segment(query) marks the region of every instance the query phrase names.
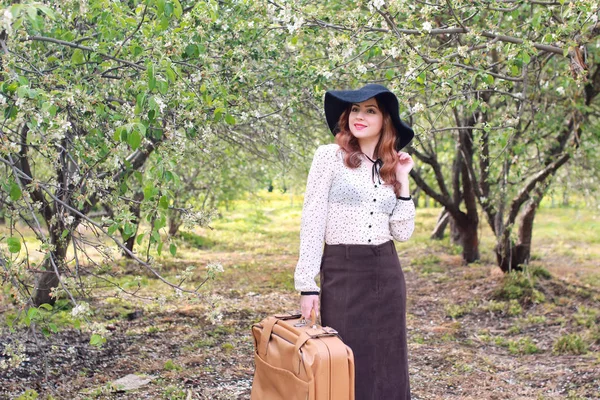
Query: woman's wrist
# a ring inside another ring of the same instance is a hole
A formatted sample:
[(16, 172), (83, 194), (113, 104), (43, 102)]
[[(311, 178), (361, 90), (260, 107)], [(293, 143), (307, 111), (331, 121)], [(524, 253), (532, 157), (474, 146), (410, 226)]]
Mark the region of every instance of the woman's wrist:
[(403, 174), (399, 176), (397, 175), (396, 177), (397, 181), (400, 185), (400, 190), (397, 197), (400, 198), (408, 198), (410, 197), (410, 193), (409, 184), (408, 174)]

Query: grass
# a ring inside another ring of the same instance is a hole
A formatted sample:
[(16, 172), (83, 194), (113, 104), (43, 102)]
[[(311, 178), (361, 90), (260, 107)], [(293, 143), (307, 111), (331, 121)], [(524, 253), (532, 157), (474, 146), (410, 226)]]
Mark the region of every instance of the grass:
[[(600, 248), (595, 210), (542, 208), (538, 212), (534, 229), (533, 261), (523, 272), (503, 275), (494, 263), (494, 237), (483, 220), (480, 229), (481, 261), (467, 266), (462, 265), (459, 248), (446, 238), (437, 242), (428, 239), (440, 210), (419, 208), (417, 212), (416, 229), (411, 240), (396, 245), (407, 279), (408, 295), (409, 349), (415, 366), (414, 387), (419, 398), (442, 398), (445, 385), (467, 377), (480, 386), (495, 385), (511, 391), (496, 375), (514, 374), (506, 357), (531, 368), (537, 357), (555, 357), (555, 363), (544, 359), (543, 365), (559, 365), (579, 356), (569, 367), (573, 371), (599, 357), (600, 333), (600, 309), (593, 303), (600, 300), (600, 275), (597, 271)], [(262, 193), (256, 197), (234, 202), (208, 227), (196, 227), (182, 232), (175, 238), (178, 248), (176, 256), (156, 256), (156, 268), (170, 281), (177, 282), (189, 267), (194, 268), (184, 284), (195, 287), (206, 278), (208, 263), (221, 263), (224, 271), (205, 283), (198, 298), (180, 297), (146, 271), (122, 260), (102, 265), (96, 272), (102, 279), (90, 279), (87, 283), (100, 300), (94, 302), (92, 321), (104, 325), (110, 324), (128, 340), (142, 341), (153, 350), (153, 358), (135, 365), (145, 373), (159, 375), (163, 381), (154, 382), (152, 398), (187, 398), (191, 390), (187, 382), (201, 382), (200, 386), (208, 390), (215, 385), (214, 376), (220, 376), (219, 381), (236, 378), (238, 385), (248, 381), (252, 368), (250, 325), (270, 313), (297, 308), (297, 298), (293, 285), (293, 272), (297, 259), (302, 197)], [(72, 324), (71, 307), (67, 300), (59, 300), (53, 313), (42, 311), (40, 315), (52, 319), (61, 332)], [(143, 297), (115, 296), (119, 291), (108, 281)], [(473, 398), (491, 398), (470, 389), (465, 381), (464, 395)], [(9, 303), (10, 289), (5, 286), (0, 293), (0, 305)], [(519, 388), (540, 388), (535, 394), (543, 395), (545, 389), (530, 380)], [(10, 307), (3, 318), (15, 318), (17, 309)], [(138, 310), (144, 313), (131, 321), (127, 315)], [(596, 384), (572, 392), (572, 399)], [(558, 370), (552, 379), (561, 380), (559, 375), (572, 373)], [(102, 390), (93, 398), (106, 398)], [(165, 298), (164, 306), (152, 299)], [(440, 384), (432, 386), (431, 379), (439, 380)], [(174, 342), (179, 346), (165, 346)]]

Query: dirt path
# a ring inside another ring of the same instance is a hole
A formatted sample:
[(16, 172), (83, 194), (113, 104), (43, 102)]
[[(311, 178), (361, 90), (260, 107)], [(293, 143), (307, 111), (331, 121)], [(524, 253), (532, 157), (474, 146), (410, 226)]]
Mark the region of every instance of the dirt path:
[[(495, 268), (488, 266), (461, 266), (450, 256), (437, 261), (405, 267), (409, 298), (408, 311), (410, 364), (413, 399), (600, 399), (600, 336), (597, 329), (600, 318), (599, 294), (590, 288), (585, 289), (558, 279), (538, 280), (536, 290), (544, 296), (536, 302), (499, 299), (497, 294), (504, 278)], [(43, 362), (31, 337), (26, 343), (28, 359), (16, 370), (0, 372), (0, 399), (14, 398), (28, 388), (34, 389), (45, 398), (51, 394), (56, 398), (79, 399), (248, 399), (253, 373), (251, 324), (276, 311), (296, 309), (296, 294), (272, 291), (268, 280), (258, 280), (258, 284), (243, 286), (244, 275), (252, 272), (239, 270), (236, 289), (215, 290), (220, 297), (221, 320), (215, 323), (207, 321), (205, 308), (200, 305), (184, 302), (159, 312), (148, 312), (133, 320), (122, 319), (109, 324), (111, 335), (105, 346), (98, 350), (88, 345), (89, 336), (72, 331), (63, 331), (46, 339), (38, 338), (45, 349), (51, 379), (43, 381)], [(130, 373), (151, 375), (155, 380), (135, 392), (113, 393), (108, 383)], [(586, 354), (555, 354), (553, 347), (557, 340), (569, 333), (585, 338)], [(16, 334), (3, 330), (2, 343), (8, 343)], [(272, 271), (273, 277), (286, 271), (281, 267)], [(230, 278), (225, 277), (218, 286), (227, 287)], [(286, 265), (279, 256), (277, 265)]]

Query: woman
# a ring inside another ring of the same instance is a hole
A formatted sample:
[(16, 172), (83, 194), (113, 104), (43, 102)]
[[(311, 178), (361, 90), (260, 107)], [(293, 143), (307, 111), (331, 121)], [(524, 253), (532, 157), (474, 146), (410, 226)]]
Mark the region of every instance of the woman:
[[(320, 146), (315, 153), (308, 177), (302, 216), (300, 254), (295, 273), (295, 287), (301, 294), (300, 304), (303, 316), (308, 319), (312, 310), (319, 314), (319, 298), (320, 294), (322, 324), (336, 329), (346, 344), (353, 350), (356, 370), (355, 383), (356, 400), (410, 400), (406, 331), (406, 294), (404, 277), (392, 239), (407, 241), (414, 230), (415, 208), (410, 196), (408, 175), (413, 166), (412, 157), (400, 150), (409, 143), (414, 135), (412, 129), (402, 122), (398, 114), (398, 100), (394, 94), (382, 85), (370, 84), (358, 90), (330, 91), (325, 94), (325, 112), (329, 127), (335, 137), (336, 144)], [(321, 289), (315, 284), (315, 276), (320, 272)]]

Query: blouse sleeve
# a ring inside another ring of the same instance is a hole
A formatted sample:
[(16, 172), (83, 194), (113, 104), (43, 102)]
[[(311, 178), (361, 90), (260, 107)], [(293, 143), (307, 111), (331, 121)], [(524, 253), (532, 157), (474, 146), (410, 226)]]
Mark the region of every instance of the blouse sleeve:
[(327, 220), (329, 192), (334, 174), (333, 173), (338, 145), (326, 145), (317, 147), (308, 176), (305, 194), (301, 221), (299, 258), (294, 275), (296, 291), (320, 291), (314, 279), (319, 272), (323, 249)]
[(412, 200), (408, 200), (398, 199), (395, 207), (390, 217), (390, 231), (393, 237), (397, 241), (407, 241), (411, 236), (414, 230), (416, 213), (414, 203)]

